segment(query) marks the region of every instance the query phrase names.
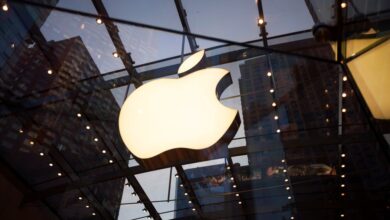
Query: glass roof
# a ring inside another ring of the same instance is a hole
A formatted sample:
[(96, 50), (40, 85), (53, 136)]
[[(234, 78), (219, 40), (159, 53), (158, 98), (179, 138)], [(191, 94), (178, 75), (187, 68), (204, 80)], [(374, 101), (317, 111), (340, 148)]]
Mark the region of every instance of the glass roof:
[[(148, 0), (113, 1), (105, 0), (0, 0), (3, 9), (0, 13), (0, 125), (1, 133), (0, 156), (1, 165), (15, 176), (13, 184), (27, 189), (22, 204), (38, 203), (46, 207), (51, 216), (43, 219), (218, 219), (386, 219), (389, 215), (389, 155), (389, 119), (379, 120), (374, 117), (349, 67), (368, 54), (372, 54), (389, 39), (390, 19), (389, 2), (385, 0), (320, 1), (316, 0), (222, 0), (207, 1), (173, 0), (154, 1)], [(223, 105), (238, 110), (241, 123), (231, 141), (220, 148), (224, 155), (210, 154), (203, 161), (180, 158), (168, 165), (154, 164), (155, 168), (145, 167), (142, 161), (131, 153), (122, 141), (118, 127), (119, 112), (126, 98), (144, 84), (162, 78), (178, 80), (177, 70), (184, 59), (200, 49), (206, 50), (203, 68), (218, 67), (229, 71), (233, 83), (221, 94), (220, 101)]]

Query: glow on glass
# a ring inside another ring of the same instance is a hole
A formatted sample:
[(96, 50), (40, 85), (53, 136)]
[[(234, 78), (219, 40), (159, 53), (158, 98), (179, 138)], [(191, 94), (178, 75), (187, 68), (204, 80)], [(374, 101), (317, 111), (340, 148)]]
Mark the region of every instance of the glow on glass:
[[(390, 87), (388, 86), (390, 82), (390, 75), (388, 70), (390, 69), (390, 62), (385, 58), (390, 56), (390, 41), (387, 41), (359, 56), (347, 63), (348, 67), (351, 72), (352, 76), (364, 98), (374, 118), (386, 120), (390, 119), (390, 100), (387, 95), (390, 94)], [(350, 39), (346, 42), (347, 54), (357, 53), (372, 44), (376, 42), (379, 38), (373, 39)], [(334, 43), (332, 47), (334, 51), (337, 51)], [(343, 76), (343, 81), (347, 81), (347, 77)]]

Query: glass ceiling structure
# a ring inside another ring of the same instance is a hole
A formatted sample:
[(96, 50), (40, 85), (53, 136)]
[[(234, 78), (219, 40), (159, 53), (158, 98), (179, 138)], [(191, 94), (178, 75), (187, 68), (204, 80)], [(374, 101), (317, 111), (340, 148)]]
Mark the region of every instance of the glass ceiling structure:
[[(14, 216), (30, 216), (30, 209), (38, 209), (36, 219), (259, 219), (271, 220), (294, 219), (390, 219), (390, 177), (389, 173), (390, 105), (388, 96), (390, 85), (389, 63), (386, 57), (390, 56), (390, 2), (385, 0), (211, 0), (158, 0), (114, 0), (0, 0), (0, 50), (0, 155), (1, 175), (22, 193), (18, 197), (2, 189), (1, 207), (20, 207), (16, 210), (4, 208), (0, 219), (19, 219)], [(184, 163), (185, 158), (177, 158), (173, 166), (159, 166), (154, 169), (146, 168), (128, 151), (119, 134), (118, 119), (122, 104), (133, 91), (151, 80), (166, 78), (176, 79), (179, 66), (186, 57), (201, 49), (205, 49), (204, 67), (220, 67), (230, 71), (233, 83), (222, 94), (220, 102), (239, 111), (241, 125), (223, 156), (209, 156), (208, 160)]]

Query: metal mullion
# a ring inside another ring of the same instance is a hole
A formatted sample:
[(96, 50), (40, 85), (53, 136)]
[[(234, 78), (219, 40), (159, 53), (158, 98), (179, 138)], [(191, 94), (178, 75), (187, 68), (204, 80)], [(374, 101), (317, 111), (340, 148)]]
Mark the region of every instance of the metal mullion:
[[(188, 23), (186, 10), (185, 10), (181, 1), (182, 0), (175, 0), (174, 3), (175, 1), (176, 8), (182, 25), (183, 29), (186, 33), (191, 33), (190, 28)], [(194, 37), (190, 35), (186, 35), (188, 40), (189, 45), (192, 52), (194, 52), (196, 51), (198, 47), (195, 37)]]
[(189, 197), (192, 202), (192, 204), (196, 209), (196, 213), (200, 218), (204, 218), (203, 213), (200, 202), (199, 201), (194, 190), (193, 191), (192, 185), (188, 178), (187, 177), (183, 168), (181, 165), (176, 165), (175, 167), (178, 174), (184, 186), (185, 191), (187, 191)]
[(264, 21), (264, 23), (263, 24), (259, 24), (260, 28), (260, 35), (262, 38), (264, 47), (268, 47), (267, 37), (268, 33), (266, 31), (266, 27), (265, 29), (266, 22), (264, 17), (264, 13), (262, 5), (262, 0), (257, 0), (257, 6), (259, 15), (259, 19), (263, 19)]
[(132, 82), (134, 83), (135, 87), (138, 87), (142, 85), (142, 82), (138, 80), (136, 76), (137, 72), (133, 65), (134, 62), (131, 57), (129, 53), (127, 53), (123, 43), (119, 35), (119, 30), (118, 28), (111, 19), (106, 19), (110, 17), (104, 6), (103, 2), (100, 0), (92, 0), (93, 5), (94, 5), (97, 12), (102, 18), (103, 20), (103, 24), (104, 24), (113, 44), (128, 73)]

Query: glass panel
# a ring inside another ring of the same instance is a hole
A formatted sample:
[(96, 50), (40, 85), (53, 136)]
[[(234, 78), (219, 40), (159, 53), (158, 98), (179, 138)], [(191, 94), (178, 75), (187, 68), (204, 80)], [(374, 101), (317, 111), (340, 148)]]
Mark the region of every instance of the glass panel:
[[(176, 173), (173, 169), (172, 174), (171, 182), (172, 181), (173, 181), (171, 186), (169, 186), (170, 172), (170, 168), (159, 170), (136, 175), (137, 180), (139, 181), (151, 201), (167, 200), (168, 196), (169, 187), (174, 188), (176, 188), (175, 182), (176, 182), (175, 178), (174, 178)], [(170, 196), (172, 199), (172, 194)], [(160, 190), (155, 190), (158, 189)], [(174, 198), (174, 193), (173, 196)]]
[[(88, 57), (94, 61), (94, 66), (96, 65), (101, 74), (102, 73), (124, 68), (123, 64), (120, 59), (113, 56), (113, 54), (116, 50), (112, 42), (104, 24), (97, 24), (95, 19), (65, 13), (56, 11), (53, 11), (48, 17), (46, 21), (40, 29), (45, 40), (48, 41), (58, 41), (63, 43), (61, 44), (71, 43), (75, 41), (82, 41), (84, 47), (88, 52)], [(85, 76), (80, 78), (87, 77)]]
[(182, 165), (184, 169), (188, 169), (200, 167), (205, 167), (218, 164), (225, 164), (225, 159), (213, 159), (215, 160), (211, 160), (200, 162), (189, 164)]
[(388, 72), (389, 64), (383, 58), (389, 55), (390, 43), (388, 40), (380, 45), (357, 57), (347, 64), (350, 69), (354, 79), (358, 85), (359, 88), (374, 117), (380, 119), (389, 119), (390, 117), (389, 111), (390, 103), (385, 94), (389, 94), (388, 88), (390, 88), (386, 85), (390, 82), (390, 78)]
[[(223, 160), (215, 160), (214, 166), (210, 164), (206, 166), (196, 166), (196, 168), (186, 168), (185, 172), (187, 176), (191, 183), (191, 187), (196, 195), (196, 198), (202, 207), (202, 212), (207, 215), (212, 217), (215, 212), (220, 212), (224, 211), (226, 215), (227, 214), (234, 210), (233, 208), (237, 209), (238, 205), (231, 207), (231, 209), (223, 209), (223, 205), (228, 206), (231, 196), (231, 191), (232, 185), (230, 181), (230, 176)], [(187, 190), (186, 186), (181, 189), (183, 190), (178, 189), (178, 199), (187, 200), (192, 198), (186, 196)], [(183, 208), (183, 206), (186, 207), (185, 202), (183, 202), (179, 207)], [(189, 209), (188, 212), (192, 212)]]
[[(164, 169), (145, 173), (137, 175), (136, 176), (137, 179), (142, 186), (144, 191), (155, 207), (158, 213), (164, 213), (164, 219), (172, 219), (174, 215), (172, 211), (175, 207), (175, 194), (175, 190), (177, 187), (177, 182), (175, 177), (176, 173), (175, 169), (172, 170), (171, 180), (169, 180), (170, 176), (170, 168)], [(118, 219), (136, 218), (144, 216), (147, 217), (149, 212), (143, 210), (144, 206), (138, 202), (138, 195), (133, 195), (131, 199), (129, 196), (134, 193), (129, 189), (130, 187), (125, 188), (122, 198), (122, 204), (119, 217)], [(169, 197), (170, 201), (168, 201), (168, 195), (169, 191), (170, 193)], [(172, 188), (169, 190), (168, 188)]]
[(109, 15), (112, 15), (112, 17), (119, 18), (125, 20), (147, 24), (171, 29), (182, 30), (182, 28), (174, 1), (166, 0), (155, 1), (151, 0), (134, 0), (130, 1), (124, 0), (118, 0), (114, 3), (109, 0), (103, 0), (104, 5)]
[[(123, 196), (122, 192), (124, 187), (124, 178), (120, 178), (114, 180), (103, 182), (89, 186), (87, 190), (90, 190), (85, 192), (93, 194), (89, 196), (90, 200), (90, 207), (92, 207), (95, 202), (100, 205), (101, 203), (103, 209), (108, 212), (109, 216), (118, 216), (121, 198)], [(85, 204), (88, 204), (88, 201), (85, 201)], [(100, 209), (100, 207), (96, 207), (96, 209)], [(86, 200), (87, 198), (83, 199)]]
[(130, 92), (130, 90), (135, 90), (134, 85), (130, 85), (130, 87), (126, 85), (126, 86), (119, 87), (111, 89), (111, 92), (113, 95), (117, 104), (120, 106), (122, 106), (127, 96), (126, 92)]
[[(355, 80), (375, 117), (383, 119), (378, 113), (386, 113), (388, 79), (386, 70), (390, 68), (383, 58), (388, 57), (388, 4), (383, 1), (348, 1), (344, 26), (345, 30), (347, 64), (354, 78), (347, 78), (339, 63), (328, 62), (335, 59), (335, 53), (330, 44), (315, 42), (310, 29), (314, 22), (334, 22), (334, 1), (264, 1), (263, 6), (269, 34), (268, 44), (282, 53), (271, 52), (254, 47), (223, 45), (219, 42), (196, 39), (202, 48), (217, 46), (206, 51), (205, 67), (225, 68), (231, 72), (233, 83), (221, 96), (221, 103), (240, 112), (241, 125), (229, 147), (227, 157), (182, 165), (181, 158), (177, 158), (177, 165), (183, 168), (187, 181), (175, 177), (176, 169), (170, 174), (170, 167), (159, 170), (147, 170), (139, 165), (124, 145), (118, 131), (118, 114), (125, 98), (136, 89), (121, 59), (113, 56), (115, 48), (105, 24), (98, 25), (95, 19), (58, 11), (29, 6), (11, 1), (9, 10), (0, 12), (0, 70), (0, 159), (32, 192), (25, 196), (27, 201), (39, 199), (62, 219), (147, 219), (151, 213), (145, 212), (137, 192), (126, 182), (125, 177), (134, 175), (161, 218), (260, 219), (336, 219), (342, 216), (352, 219), (382, 219), (387, 214), (389, 177), (387, 147), (372, 128), (376, 123), (365, 110), (352, 81)], [(256, 20), (258, 16), (256, 1), (183, 1), (192, 32), (247, 43), (253, 46), (263, 46)], [(144, 84), (156, 79), (177, 77), (177, 70), (181, 62), (182, 35), (138, 27), (118, 22), (119, 36), (126, 50), (135, 62), (136, 75)], [(173, 1), (103, 1), (110, 17), (182, 30), (181, 22)], [(96, 14), (92, 1), (81, 2), (79, 6), (74, 0), (38, 2)], [(185, 36), (184, 58), (189, 56), (189, 43)], [(376, 112), (371, 103), (384, 109)], [(375, 32), (366, 33), (367, 26)], [(353, 20), (358, 26), (348, 26)]]
[(73, 190), (65, 193), (61, 195), (52, 196), (46, 199), (46, 203), (51, 209), (55, 210), (58, 215), (64, 218), (72, 219), (73, 218), (79, 218), (90, 219), (94, 218), (103, 219), (106, 217), (104, 213), (99, 212), (99, 210), (90, 199), (83, 194), (83, 192), (77, 190)]
[(346, 52), (342, 54), (348, 58), (352, 58), (362, 52), (371, 48), (385, 40), (383, 37), (389, 37), (389, 13), (390, 5), (388, 1), (378, 0), (373, 1), (368, 4), (367, 2), (359, 0), (349, 2), (343, 11), (343, 16), (346, 17), (344, 21), (344, 28), (343, 32), (345, 40), (344, 44)]
[(310, 12), (313, 17), (315, 23), (320, 23), (331, 24), (335, 23), (335, 7), (333, 7), (335, 3), (335, 0), (309, 0), (307, 1), (306, 1), (308, 8)]
[(119, 210), (118, 220), (133, 218), (137, 218), (144, 217), (148, 216), (148, 213), (144, 212), (143, 209), (145, 208), (143, 204), (138, 202), (139, 200), (138, 196), (135, 192), (133, 188), (129, 186), (127, 180), (126, 181), (122, 196), (120, 209)]
[[(312, 16), (310, 14), (305, 0), (267, 0), (262, 0), (263, 7), (264, 13), (264, 19), (266, 23), (266, 29), (268, 33), (268, 37), (299, 31), (309, 29), (314, 25)], [(288, 22), (292, 20), (295, 22)]]
[(237, 163), (241, 165), (239, 166), (247, 166), (248, 164), (248, 156), (246, 155), (242, 155), (240, 156), (232, 157), (232, 161), (235, 165)]
[[(61, 167), (54, 161), (49, 149), (54, 146), (56, 133), (46, 131), (47, 127), (37, 123), (30, 123), (19, 116), (10, 116), (8, 117), (1, 117), (0, 121), (2, 134), (1, 153), (2, 160), (14, 166), (14, 169), (22, 175), (29, 184), (34, 184), (61, 179), (63, 179), (56, 183), (67, 182), (64, 176), (59, 177), (58, 173), (63, 173)], [(46, 114), (40, 114), (39, 116), (48, 118), (53, 115), (49, 112)], [(36, 112), (31, 111), (29, 112), (24, 112), (33, 115), (38, 116)], [(23, 161), (31, 165), (30, 166), (26, 166), (19, 161)]]
[(135, 204), (126, 205), (122, 205), (120, 208), (118, 219), (119, 220), (130, 219), (128, 218), (135, 219), (147, 219), (147, 218), (149, 215), (148, 214), (143, 212), (142, 209), (145, 207), (141, 204), (139, 204), (135, 203)]
[[(131, 52), (131, 55), (135, 62), (135, 64), (143, 64), (154, 61), (163, 59), (177, 55), (181, 54), (182, 47), (182, 43), (183, 37), (180, 35), (172, 34), (164, 32), (141, 28), (125, 25), (118, 24), (119, 34), (127, 51)], [(185, 38), (185, 53), (190, 52), (188, 44), (187, 38)]]
[[(257, 25), (257, 19), (258, 15), (256, 3), (252, 0), (238, 1), (231, 0), (227, 1), (225, 0), (211, 1), (193, 1), (183, 0), (183, 5), (186, 10), (188, 22), (192, 32), (199, 34), (240, 42), (255, 40), (259, 38), (259, 29)], [(200, 48), (207, 48), (221, 44), (221, 43), (197, 39)], [(238, 27), (241, 31), (235, 31)]]
[(57, 6), (65, 8), (70, 9), (77, 11), (81, 11), (86, 12), (93, 14), (97, 14), (97, 13), (92, 2), (93, 1), (87, 1), (69, 0), (59, 0)]

